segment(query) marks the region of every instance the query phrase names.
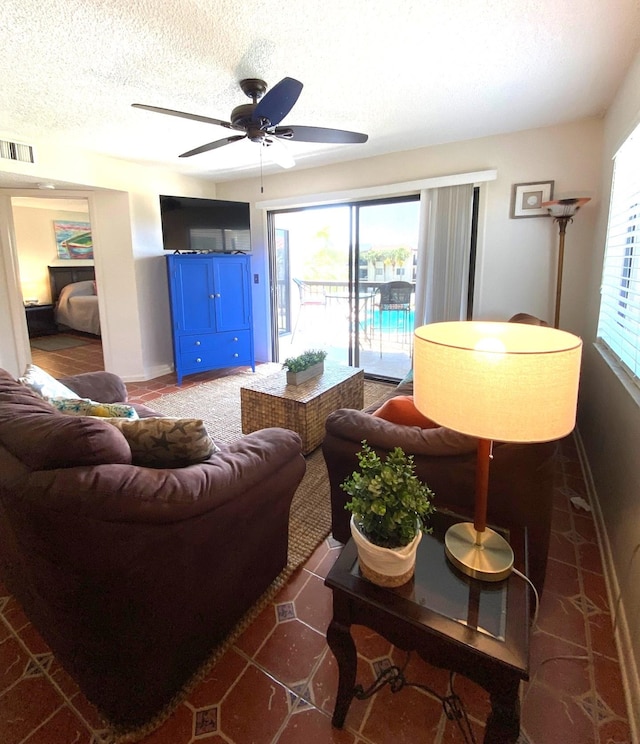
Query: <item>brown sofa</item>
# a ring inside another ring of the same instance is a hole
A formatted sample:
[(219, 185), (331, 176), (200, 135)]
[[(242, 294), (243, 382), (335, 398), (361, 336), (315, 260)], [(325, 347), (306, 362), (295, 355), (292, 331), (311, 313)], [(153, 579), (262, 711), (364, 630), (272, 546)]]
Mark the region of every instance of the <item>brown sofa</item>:
[[(289, 430), (271, 428), (247, 435), (200, 463), (178, 468), (149, 468), (131, 464), (131, 452), (121, 431), (103, 420), (62, 414), (0, 369), (0, 576), (69, 674), (75, 679), (85, 695), (113, 723), (128, 726), (144, 723), (161, 710), (286, 565), (289, 507), (306, 468), (299, 437)], [(126, 400), (126, 389), (119, 377), (106, 373), (91, 373), (62, 381), (79, 395), (104, 403)], [(140, 417), (155, 415), (149, 408), (137, 406)]]
[[(371, 415), (379, 406), (379, 402), (364, 411), (341, 409), (329, 415), (326, 421), (326, 435), (322, 446), (331, 486), (332, 532), (335, 539), (345, 543), (350, 537), (349, 519), (351, 514), (343, 508), (349, 497), (339, 486), (358, 466), (356, 455), (364, 439), (382, 457), (397, 445), (414, 457), (416, 473), (434, 492), (435, 507), (446, 508), (472, 518), (475, 487), (477, 439), (439, 427), (425, 428), (397, 424)], [(549, 543), (557, 442), (534, 444), (516, 444), (495, 442), (489, 475), (488, 520), (495, 525), (522, 525), (528, 529), (529, 575), (539, 591), (543, 588)], [(413, 394), (413, 382), (410, 375), (386, 397)]]

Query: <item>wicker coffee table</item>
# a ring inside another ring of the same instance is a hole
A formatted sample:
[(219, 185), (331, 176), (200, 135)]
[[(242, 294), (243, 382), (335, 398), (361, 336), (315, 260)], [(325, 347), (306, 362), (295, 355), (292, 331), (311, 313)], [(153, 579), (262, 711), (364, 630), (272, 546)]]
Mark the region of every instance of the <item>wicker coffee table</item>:
[(308, 454), (322, 443), (325, 432), (325, 420), (330, 413), (340, 408), (362, 409), (364, 405), (364, 370), (345, 366), (326, 365), (322, 375), (297, 386), (287, 384), (285, 370), (241, 387), (241, 409), (242, 431), (246, 434), (268, 427), (281, 427), (295, 431), (301, 436), (303, 443), (303, 453)]

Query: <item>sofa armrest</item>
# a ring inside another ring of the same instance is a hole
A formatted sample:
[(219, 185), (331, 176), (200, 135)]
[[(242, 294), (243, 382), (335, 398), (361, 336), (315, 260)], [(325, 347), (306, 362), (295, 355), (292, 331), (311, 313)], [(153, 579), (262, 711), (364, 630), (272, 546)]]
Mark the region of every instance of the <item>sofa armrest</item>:
[(127, 389), (122, 379), (116, 374), (104, 371), (97, 371), (61, 378), (60, 382), (68, 387), (81, 398), (88, 398), (101, 403), (127, 402), (128, 397)]
[(408, 454), (417, 454), (441, 456), (466, 454), (477, 451), (477, 439), (442, 427), (427, 429), (411, 426), (396, 424), (355, 409), (340, 409), (330, 414), (325, 423), (327, 435), (358, 443), (365, 439), (372, 447), (390, 450), (399, 446)]

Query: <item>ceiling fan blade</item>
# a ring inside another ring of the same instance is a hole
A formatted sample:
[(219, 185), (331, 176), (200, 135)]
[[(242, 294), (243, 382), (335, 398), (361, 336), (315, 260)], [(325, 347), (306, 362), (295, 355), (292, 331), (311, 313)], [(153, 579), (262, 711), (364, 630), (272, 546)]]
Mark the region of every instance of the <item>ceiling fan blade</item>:
[(253, 120), (267, 119), (270, 126), (276, 126), (288, 114), (296, 102), (304, 85), (293, 78), (285, 77), (266, 93), (263, 98), (259, 101), (253, 113)]
[(218, 119), (174, 110), (142, 104), (133, 103), (132, 107), (146, 110), (154, 112), (188, 119), (205, 123), (215, 124), (227, 128), (233, 128), (230, 123)]
[(341, 144), (356, 143), (365, 143), (368, 139), (368, 135), (351, 131), (317, 127), (303, 126), (285, 126), (283, 127), (276, 127), (273, 133), (276, 137), (297, 141), (323, 143), (337, 143)]
[(193, 149), (179, 155), (180, 158), (184, 158), (199, 154), (219, 148), (236, 141), (244, 139), (247, 135), (236, 135), (212, 142)]
[(295, 166), (295, 160), (282, 140), (279, 140), (272, 137), (266, 137), (262, 143), (264, 147), (268, 148), (267, 151), (272, 161), (281, 167), (287, 169)]

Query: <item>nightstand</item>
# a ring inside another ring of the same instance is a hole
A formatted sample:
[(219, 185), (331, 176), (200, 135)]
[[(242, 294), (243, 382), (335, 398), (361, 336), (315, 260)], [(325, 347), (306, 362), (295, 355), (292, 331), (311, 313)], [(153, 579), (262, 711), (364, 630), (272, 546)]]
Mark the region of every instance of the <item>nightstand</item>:
[(53, 304), (40, 304), (25, 307), (25, 311), (28, 329), (28, 334), (30, 338), (45, 335), (56, 334), (58, 331), (55, 320)]

